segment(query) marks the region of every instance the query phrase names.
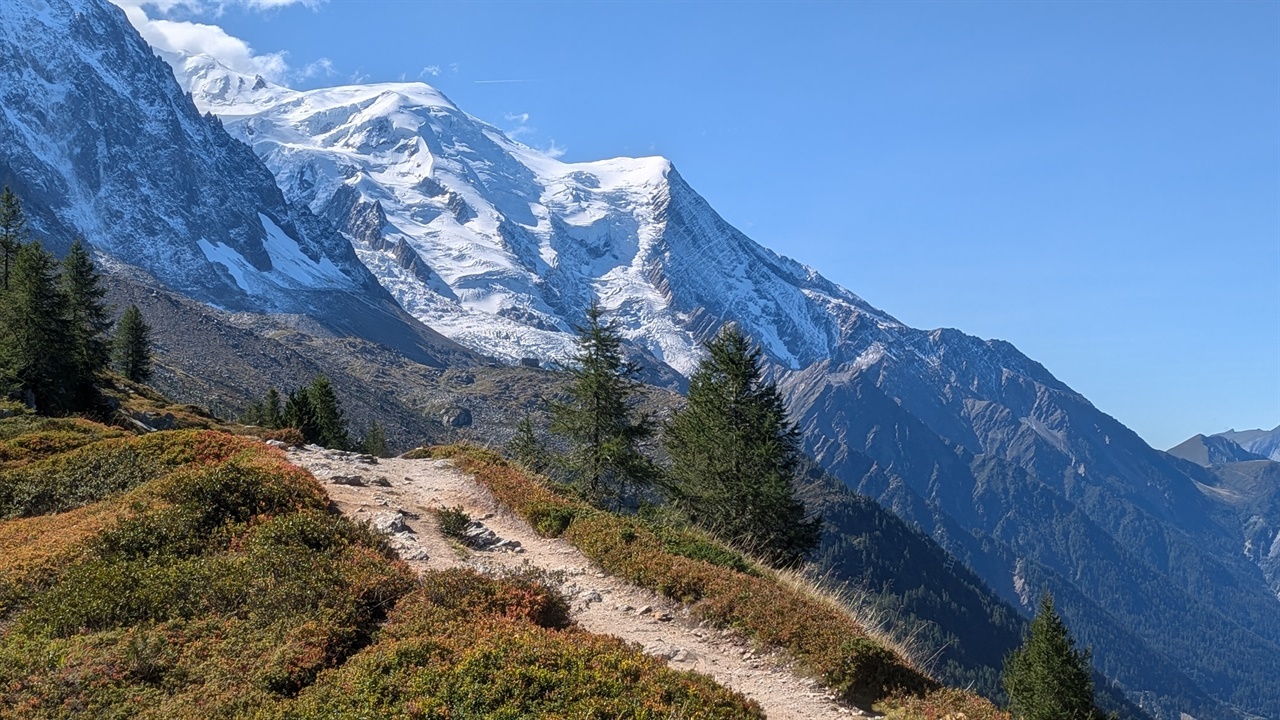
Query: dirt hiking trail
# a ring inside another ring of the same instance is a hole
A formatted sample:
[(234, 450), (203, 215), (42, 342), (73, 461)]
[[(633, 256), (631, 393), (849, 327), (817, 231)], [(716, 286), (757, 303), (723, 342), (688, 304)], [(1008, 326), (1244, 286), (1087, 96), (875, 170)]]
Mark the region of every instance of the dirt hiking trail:
[[(735, 633), (706, 627), (689, 617), (685, 607), (607, 574), (565, 540), (541, 537), (523, 520), (497, 502), (487, 489), (446, 460), (380, 459), (310, 446), (288, 451), (289, 460), (317, 477), (343, 513), (357, 520), (368, 520), (385, 533), (402, 557), (417, 570), (468, 567), (484, 571), (529, 565), (548, 572), (560, 583), (559, 589), (571, 606), (573, 621), (592, 633), (612, 635), (640, 646), (645, 653), (664, 659), (672, 668), (700, 672), (760, 703), (769, 718), (795, 720), (876, 717), (838, 702), (821, 684), (791, 672), (784, 658), (754, 653), (749, 642)], [(459, 506), (482, 526), (472, 528), (469, 548), (440, 534), (433, 509)]]

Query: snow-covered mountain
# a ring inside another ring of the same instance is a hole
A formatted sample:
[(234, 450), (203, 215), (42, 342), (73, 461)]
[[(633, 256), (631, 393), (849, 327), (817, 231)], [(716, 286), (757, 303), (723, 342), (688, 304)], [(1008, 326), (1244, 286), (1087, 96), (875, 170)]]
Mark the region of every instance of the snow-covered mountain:
[(57, 252), (78, 235), (115, 262), (139, 267), (167, 287), (204, 302), (232, 311), (301, 315), (340, 331), (355, 330), (415, 353), (421, 360), (438, 351), (448, 354), (462, 351), (403, 313), (332, 225), (302, 206), (287, 201), (268, 170), (247, 147), (227, 134), (216, 117), (200, 113), (176, 82), (170, 67), (153, 53), (118, 8), (100, 0), (3, 0), (0, 22), (0, 182), (11, 185), (26, 207), (35, 234)]
[(514, 141), (494, 127), (463, 112), (436, 89), (421, 83), (386, 83), (296, 92), (232, 71), (205, 56), (174, 58), (177, 72), (199, 106), (220, 116), (230, 133), (250, 144), (273, 172), (287, 196), (335, 222), (349, 235), (361, 258), (406, 309), (427, 324), (468, 347), (512, 361), (527, 356), (563, 361), (572, 351), (573, 326), (590, 300), (596, 297), (622, 322), (624, 334), (675, 371), (687, 375), (696, 364), (700, 343), (727, 318), (742, 323), (780, 365), (795, 369), (831, 356), (855, 324), (900, 330), (900, 324), (808, 268), (762, 248), (721, 219), (664, 158), (623, 158), (585, 163), (564, 163)]

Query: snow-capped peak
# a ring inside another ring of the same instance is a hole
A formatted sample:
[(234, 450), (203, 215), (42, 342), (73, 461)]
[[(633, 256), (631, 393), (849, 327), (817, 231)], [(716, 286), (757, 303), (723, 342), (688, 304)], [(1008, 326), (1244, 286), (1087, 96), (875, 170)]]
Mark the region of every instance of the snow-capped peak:
[(156, 51), (158, 55), (174, 68), (174, 75), (183, 89), (190, 93), (201, 111), (227, 116), (247, 115), (296, 96), (297, 92), (281, 85), (270, 82), (261, 76), (242, 73), (228, 67), (208, 54), (196, 54), (181, 52)]
[(559, 361), (573, 353), (574, 326), (591, 300), (599, 300), (620, 321), (623, 334), (657, 361), (684, 375), (693, 371), (702, 342), (727, 319), (741, 323), (777, 364), (795, 369), (829, 356), (856, 324), (873, 330), (897, 323), (806, 267), (762, 248), (720, 218), (681, 178), (667, 158), (620, 158), (569, 164), (511, 139), (498, 128), (465, 113), (437, 89), (422, 83), (384, 83), (295, 91), (228, 70), (209, 58), (194, 56), (173, 65), (199, 107), (221, 116), (229, 132), (250, 144), (271, 169), (287, 197), (328, 218), (345, 231), (364, 262), (405, 309), (431, 327), (472, 348), (510, 361), (529, 356)]

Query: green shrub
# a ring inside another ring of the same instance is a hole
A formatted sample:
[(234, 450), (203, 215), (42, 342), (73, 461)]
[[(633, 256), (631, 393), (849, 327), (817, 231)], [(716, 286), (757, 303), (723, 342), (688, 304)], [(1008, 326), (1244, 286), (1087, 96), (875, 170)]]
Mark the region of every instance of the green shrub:
[(166, 472), (187, 464), (220, 462), (237, 454), (255, 452), (260, 445), (252, 440), (210, 431), (174, 431), (133, 438), (129, 437), (101, 440), (43, 460), (0, 472), (0, 519), (62, 512), (106, 497), (157, 478)]
[(555, 538), (561, 536), (578, 514), (581, 509), (561, 504), (535, 503), (528, 510), (527, 519), (537, 532), (543, 536)]
[(0, 469), (13, 468), (72, 450), (103, 439), (126, 436), (125, 431), (77, 418), (55, 418), (32, 415), (23, 415), (0, 420)]
[(440, 531), (446, 536), (459, 540), (463, 539), (466, 529), (473, 520), (460, 506), (452, 508), (439, 507), (435, 512)]
[(567, 606), (529, 572), (505, 578), (485, 577), (467, 569), (425, 573), (422, 590), (400, 601), (376, 644), (366, 648), (337, 669), (324, 672), (282, 713), (286, 718), (379, 717), (471, 717), (514, 718), (537, 717), (662, 718), (679, 717), (730, 718), (762, 718), (758, 706), (703, 676), (672, 670), (617, 639), (593, 635), (568, 626)]

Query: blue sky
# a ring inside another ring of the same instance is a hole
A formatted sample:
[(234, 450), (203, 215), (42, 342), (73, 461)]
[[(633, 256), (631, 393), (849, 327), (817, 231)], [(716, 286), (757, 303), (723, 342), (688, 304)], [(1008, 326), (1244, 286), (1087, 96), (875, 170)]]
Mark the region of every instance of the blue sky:
[(893, 315), (917, 327), (947, 326), (1008, 340), (1159, 448), (1198, 433), (1280, 424), (1280, 2), (595, 3), (236, 0), (165, 0), (134, 7), (133, 18), (175, 44), (201, 49), (299, 88), (363, 81), (424, 80), (446, 92), (461, 108), (569, 161), (661, 153), (731, 222), (763, 244), (809, 264)]

